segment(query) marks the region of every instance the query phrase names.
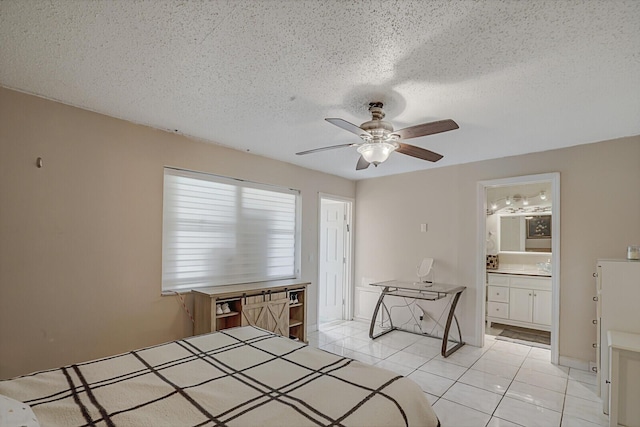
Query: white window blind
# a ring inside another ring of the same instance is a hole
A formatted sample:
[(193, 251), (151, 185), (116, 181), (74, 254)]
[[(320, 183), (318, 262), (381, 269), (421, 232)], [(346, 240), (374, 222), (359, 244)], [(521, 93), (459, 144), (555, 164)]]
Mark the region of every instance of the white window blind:
[(163, 264), (162, 291), (282, 279), (295, 278), (298, 270), (298, 219), (299, 191), (270, 186), (206, 174), (169, 168), (165, 168), (164, 180), (163, 235)]

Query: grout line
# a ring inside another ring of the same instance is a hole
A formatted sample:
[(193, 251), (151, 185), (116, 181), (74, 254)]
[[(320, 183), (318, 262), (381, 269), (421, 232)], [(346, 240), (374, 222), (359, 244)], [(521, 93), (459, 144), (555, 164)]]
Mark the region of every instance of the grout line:
[[(500, 405), (506, 396), (508, 391), (515, 380), (516, 377), (522, 368), (522, 364), (524, 364), (524, 360), (522, 363), (511, 380), (511, 381), (507, 387), (506, 386), (505, 392), (502, 396), (491, 415), (491, 417), (492, 417), (496, 416), (494, 415)], [(531, 352), (531, 347), (529, 351), (527, 355)], [(506, 420), (512, 422), (514, 422), (510, 420)], [(526, 357), (525, 355), (525, 359), (526, 361)]]
[[(440, 396), (433, 395), (437, 398), (433, 404), (434, 404), (442, 399), (465, 407), (479, 412), (486, 415), (487, 413), (480, 411), (476, 409), (460, 403), (452, 401), (443, 397), (456, 383), (460, 382), (459, 379), (466, 374), (469, 370), (473, 369), (473, 366), (485, 355), (487, 351), (493, 348), (497, 340), (494, 340), (494, 342), (484, 350), (484, 347), (482, 353), (474, 363), (469, 366), (465, 366), (459, 365), (454, 362), (449, 362), (443, 359), (442, 361), (448, 363), (464, 368), (466, 370), (459, 376), (457, 380), (453, 380), (444, 376), (428, 372), (427, 373), (438, 376), (442, 378), (447, 379), (453, 381), (452, 385), (445, 390)], [(472, 385), (464, 383), (460, 383), (468, 386), (473, 387), (480, 390), (487, 391), (500, 396), (498, 403), (495, 408), (490, 415), (489, 423), (492, 418), (496, 417), (495, 412), (502, 402), (507, 395), (508, 390), (512, 386), (515, 381), (515, 379), (523, 367), (524, 363), (529, 357), (531, 350), (535, 347), (517, 343), (516, 344), (524, 346), (529, 347), (529, 351), (523, 356), (525, 356), (522, 363), (518, 367), (518, 369), (506, 388), (504, 394), (501, 394)], [(569, 373), (568, 372), (564, 389), (562, 411), (560, 411), (560, 426), (564, 415), (564, 411), (566, 404), (568, 385), (571, 380), (583, 383), (583, 384), (592, 385), (588, 383), (573, 379), (569, 377)], [(382, 359), (376, 357), (367, 353), (360, 352), (356, 350), (350, 350), (350, 351), (362, 353), (363, 354), (380, 360), (376, 364), (384, 360), (389, 360), (387, 359), (400, 351), (402, 351), (419, 341), (416, 341), (412, 343), (405, 346), (401, 349), (395, 349), (394, 347), (395, 352), (386, 357)], [(400, 366), (403, 366), (410, 369), (414, 369), (410, 373), (406, 375), (407, 377), (416, 371), (426, 364), (430, 361), (436, 359), (439, 355), (439, 353), (429, 358), (427, 358), (428, 360), (417, 368), (413, 368), (394, 362), (390, 363), (395, 363)], [(497, 349), (495, 350), (504, 354), (508, 354), (508, 352)], [(554, 412), (559, 412), (548, 408), (545, 408), (546, 410)], [(546, 360), (540, 359), (536, 359), (544, 362)], [(536, 386), (543, 389), (547, 389), (544, 387)], [(557, 377), (557, 375), (549, 374), (546, 375), (551, 375)], [(342, 324), (339, 324), (334, 326), (337, 327)], [(351, 335), (345, 335), (345, 337), (349, 337)], [(534, 384), (528, 384), (532, 386), (535, 386)], [(488, 374), (492, 373), (484, 372)], [(554, 389), (549, 391), (555, 391)], [(323, 345), (330, 344), (327, 343)], [(338, 341), (336, 340), (331, 342)]]
[(562, 422), (564, 417), (564, 411), (566, 403), (568, 387), (569, 383), (569, 379), (567, 377), (567, 382), (566, 382), (564, 395), (563, 400), (561, 413), (560, 420), (560, 426), (562, 426)]

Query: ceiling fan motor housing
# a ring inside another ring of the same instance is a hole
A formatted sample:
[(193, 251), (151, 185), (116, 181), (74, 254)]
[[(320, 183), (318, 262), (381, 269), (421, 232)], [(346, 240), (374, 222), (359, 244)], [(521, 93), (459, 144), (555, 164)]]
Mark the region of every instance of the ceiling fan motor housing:
[(370, 105), (369, 110), (372, 116), (372, 120), (365, 122), (360, 125), (360, 128), (368, 132), (373, 136), (373, 140), (378, 140), (382, 139), (385, 140), (389, 138), (389, 134), (393, 132), (393, 126), (388, 122), (382, 120), (385, 116), (383, 109), (383, 104), (380, 102), (373, 102), (368, 105)]

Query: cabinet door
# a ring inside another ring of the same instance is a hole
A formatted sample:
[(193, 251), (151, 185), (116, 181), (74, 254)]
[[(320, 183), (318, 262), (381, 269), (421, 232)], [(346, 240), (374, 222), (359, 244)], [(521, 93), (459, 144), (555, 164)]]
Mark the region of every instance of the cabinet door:
[(532, 313), (533, 291), (528, 289), (512, 288), (510, 289), (509, 308), (509, 319), (525, 322), (532, 322)]
[[(282, 299), (253, 303), (244, 304), (242, 308), (242, 318), (241, 322), (242, 326), (250, 325), (258, 327), (283, 336), (289, 337), (289, 301), (287, 297)], [(263, 297), (256, 297), (261, 299)]]
[(287, 298), (271, 301), (267, 306), (267, 325), (265, 329), (280, 335), (287, 337), (289, 336), (289, 299)]
[(552, 296), (550, 291), (543, 291), (537, 290), (534, 291), (533, 312), (533, 323), (545, 325), (551, 325), (551, 318)]
[(241, 325), (246, 326), (250, 325), (265, 329), (267, 325), (267, 303), (260, 302), (262, 303), (245, 304), (242, 308), (242, 314)]
[(525, 220), (523, 216), (502, 216), (499, 218), (500, 224), (500, 242), (499, 251), (525, 251)]

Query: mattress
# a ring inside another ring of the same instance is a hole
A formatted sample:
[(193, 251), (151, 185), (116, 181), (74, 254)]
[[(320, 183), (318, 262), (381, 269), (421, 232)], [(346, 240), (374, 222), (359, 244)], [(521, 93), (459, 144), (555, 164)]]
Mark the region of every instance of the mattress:
[(41, 426), (253, 426), (301, 426), (310, 425), (360, 426), (438, 426), (439, 422), (421, 389), (410, 380), (391, 372), (326, 352), (254, 327), (248, 326), (188, 338), (101, 359), (40, 372), (0, 382), (0, 394), (30, 405)]

